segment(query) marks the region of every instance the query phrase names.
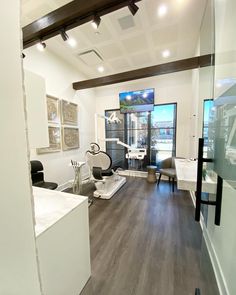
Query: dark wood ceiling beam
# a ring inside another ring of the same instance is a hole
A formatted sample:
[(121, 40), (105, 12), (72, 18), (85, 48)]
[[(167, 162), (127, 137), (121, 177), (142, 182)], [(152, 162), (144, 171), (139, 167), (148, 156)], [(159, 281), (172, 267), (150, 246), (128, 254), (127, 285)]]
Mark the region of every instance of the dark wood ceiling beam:
[[(29, 47), (42, 40), (44, 41), (59, 34), (61, 29), (69, 30), (92, 20), (94, 14), (96, 13), (100, 16), (102, 16), (122, 8), (128, 6), (130, 0), (75, 0), (53, 11), (28, 25), (23, 28), (23, 47), (25, 48)], [(142, 0), (134, 0), (134, 2), (138, 2)]]
[(134, 70), (107, 76), (102, 77), (73, 83), (73, 89), (78, 90), (103, 86), (124, 82), (156, 76), (166, 74), (187, 70), (203, 67), (209, 66), (214, 63), (214, 55), (208, 54), (210, 55), (199, 56), (167, 63)]

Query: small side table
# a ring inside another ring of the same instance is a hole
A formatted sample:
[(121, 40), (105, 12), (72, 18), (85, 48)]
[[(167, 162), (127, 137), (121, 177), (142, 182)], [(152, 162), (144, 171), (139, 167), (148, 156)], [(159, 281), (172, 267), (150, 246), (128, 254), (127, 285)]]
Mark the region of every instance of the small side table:
[(156, 183), (157, 181), (156, 174), (157, 166), (151, 165), (152, 166), (147, 166), (147, 171), (148, 173), (147, 178), (147, 182), (152, 183)]

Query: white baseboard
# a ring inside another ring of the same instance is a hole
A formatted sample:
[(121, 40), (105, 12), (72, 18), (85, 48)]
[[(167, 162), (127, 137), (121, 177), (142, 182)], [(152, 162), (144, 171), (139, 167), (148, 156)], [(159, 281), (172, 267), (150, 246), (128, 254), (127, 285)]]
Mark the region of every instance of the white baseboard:
[(207, 229), (204, 222), (203, 223), (203, 235), (207, 248), (213, 268), (215, 275), (220, 295), (230, 295), (224, 276), (218, 257), (213, 244), (211, 240)]
[[(137, 177), (146, 178), (147, 176), (147, 172), (145, 171), (129, 170), (119, 170), (119, 175), (124, 176)], [(168, 182), (169, 178), (163, 175), (162, 176), (161, 180), (167, 180)], [(157, 179), (159, 176), (159, 172), (156, 173)]]
[(124, 176), (139, 177), (146, 178), (147, 176), (147, 172), (143, 171), (129, 170), (119, 170), (119, 175)]
[[(202, 229), (204, 241), (205, 241), (207, 249), (211, 262), (216, 279), (217, 284), (220, 294), (221, 295), (230, 295), (227, 286), (222, 269), (220, 265), (218, 257), (213, 244), (212, 242), (206, 226), (201, 212), (200, 219), (200, 225)], [(190, 191), (190, 194), (194, 207), (196, 207), (195, 193), (192, 191)]]

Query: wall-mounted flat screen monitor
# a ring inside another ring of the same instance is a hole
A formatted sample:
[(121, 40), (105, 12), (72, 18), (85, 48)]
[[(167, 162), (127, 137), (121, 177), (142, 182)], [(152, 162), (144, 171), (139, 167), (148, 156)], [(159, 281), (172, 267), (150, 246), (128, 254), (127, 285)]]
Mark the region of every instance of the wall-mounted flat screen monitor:
[(147, 89), (135, 91), (123, 92), (119, 94), (120, 106), (120, 112), (122, 113), (143, 112), (149, 111), (153, 111), (154, 107), (154, 88), (149, 88), (151, 89)]

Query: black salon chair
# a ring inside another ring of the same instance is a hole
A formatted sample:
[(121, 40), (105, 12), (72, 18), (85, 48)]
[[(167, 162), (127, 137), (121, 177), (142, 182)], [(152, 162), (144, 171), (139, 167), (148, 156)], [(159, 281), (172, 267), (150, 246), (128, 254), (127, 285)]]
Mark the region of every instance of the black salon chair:
[(58, 184), (57, 183), (49, 182), (45, 182), (44, 179), (44, 175), (43, 170), (44, 170), (43, 166), (41, 162), (37, 160), (32, 160), (31, 162), (30, 160), (31, 166), (31, 177), (33, 186), (40, 187), (48, 189), (55, 190), (58, 186)]

